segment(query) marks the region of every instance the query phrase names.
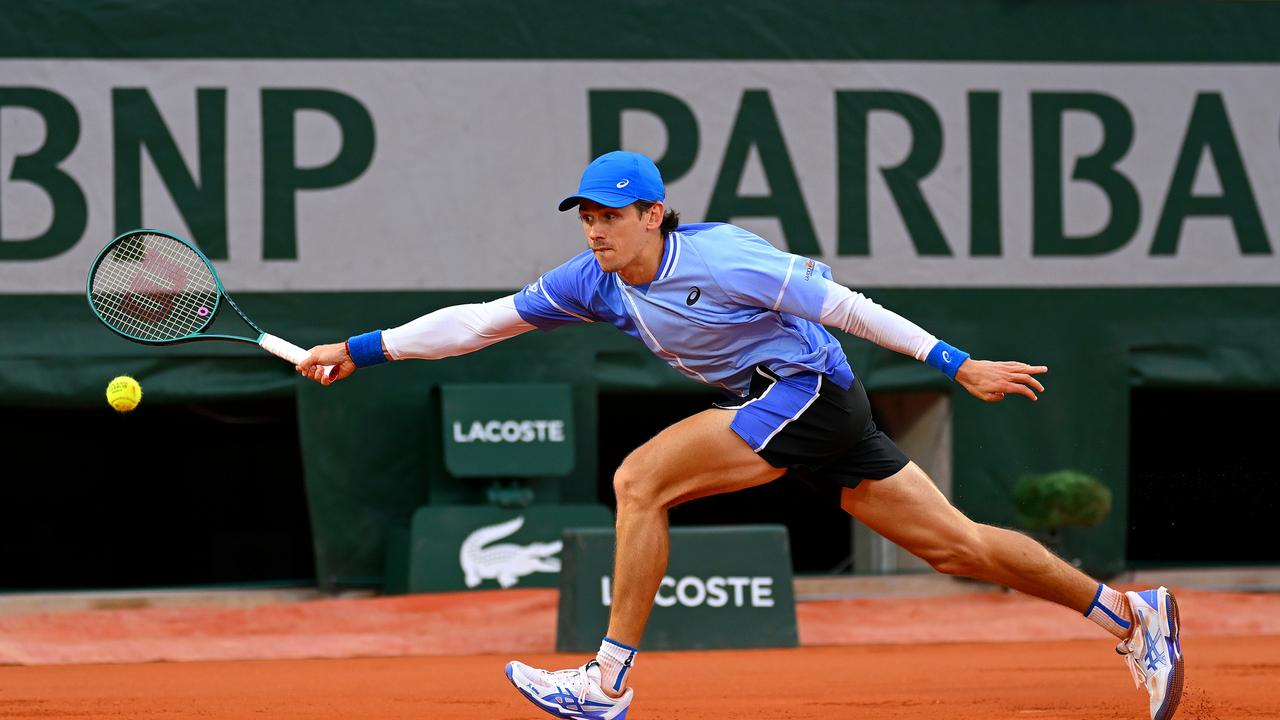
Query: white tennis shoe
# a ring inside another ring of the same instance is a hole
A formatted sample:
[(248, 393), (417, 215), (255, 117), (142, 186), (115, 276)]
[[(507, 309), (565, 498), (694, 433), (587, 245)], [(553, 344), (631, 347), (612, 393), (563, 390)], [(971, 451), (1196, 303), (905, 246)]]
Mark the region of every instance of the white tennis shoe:
[(1118, 643), (1116, 651), (1125, 658), (1137, 686), (1146, 688), (1150, 699), (1151, 720), (1168, 720), (1173, 717), (1181, 698), (1184, 679), (1184, 664), (1180, 643), (1180, 625), (1177, 604), (1173, 595), (1163, 586), (1156, 589), (1126, 593), (1134, 616), (1134, 624), (1129, 639)]
[(594, 658), (579, 668), (552, 672), (532, 667), (518, 661), (509, 661), (505, 667), (505, 673), (516, 689), (534, 704), (552, 716), (569, 720), (625, 720), (633, 695), (632, 689), (628, 687), (621, 697), (613, 698), (604, 693), (600, 687), (601, 673), (598, 663)]

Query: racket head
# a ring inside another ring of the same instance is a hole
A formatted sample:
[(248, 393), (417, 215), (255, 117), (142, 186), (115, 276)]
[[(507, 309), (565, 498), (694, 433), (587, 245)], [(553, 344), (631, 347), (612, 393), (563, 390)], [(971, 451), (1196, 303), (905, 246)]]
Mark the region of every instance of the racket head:
[(202, 333), (213, 321), (226, 294), (210, 260), (191, 243), (167, 232), (150, 229), (138, 229), (121, 234), (100, 251), (90, 268), (86, 290), (89, 305), (99, 320), (114, 332), (132, 341), (147, 344), (167, 344), (199, 339)]

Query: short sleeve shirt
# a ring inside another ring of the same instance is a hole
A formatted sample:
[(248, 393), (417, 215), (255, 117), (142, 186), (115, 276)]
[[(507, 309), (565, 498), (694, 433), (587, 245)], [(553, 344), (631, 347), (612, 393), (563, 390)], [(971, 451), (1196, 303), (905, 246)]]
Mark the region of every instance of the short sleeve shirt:
[(516, 309), (524, 320), (545, 331), (580, 322), (608, 322), (634, 337), (678, 371), (691, 378), (741, 397), (748, 391), (755, 367), (763, 366), (783, 377), (811, 371), (822, 373), (844, 388), (854, 378), (840, 343), (818, 322), (831, 278), (830, 267), (820, 262), (779, 250), (752, 233), (727, 223), (684, 225), (667, 236), (657, 277), (646, 286), (630, 286), (615, 273), (604, 273), (589, 250), (541, 276), (516, 296)]

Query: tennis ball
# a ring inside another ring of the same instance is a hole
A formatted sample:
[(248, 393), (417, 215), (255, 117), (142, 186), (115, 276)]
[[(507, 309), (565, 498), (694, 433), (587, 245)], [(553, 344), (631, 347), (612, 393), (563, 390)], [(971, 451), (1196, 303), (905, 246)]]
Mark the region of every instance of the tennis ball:
[(111, 407), (120, 412), (128, 412), (133, 410), (141, 400), (142, 390), (138, 382), (130, 376), (118, 376), (109, 383), (106, 390), (106, 398)]

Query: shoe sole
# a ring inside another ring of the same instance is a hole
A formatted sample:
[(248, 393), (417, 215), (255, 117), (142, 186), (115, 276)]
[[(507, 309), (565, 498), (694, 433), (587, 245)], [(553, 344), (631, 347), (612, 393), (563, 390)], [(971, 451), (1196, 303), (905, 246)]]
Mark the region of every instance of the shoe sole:
[(1166, 591), (1166, 609), (1169, 622), (1169, 640), (1176, 646), (1178, 651), (1173, 659), (1173, 668), (1170, 675), (1170, 681), (1166, 691), (1165, 701), (1152, 720), (1171, 720), (1180, 702), (1184, 681), (1184, 662), (1181, 654), (1180, 637), (1180, 619), (1176, 600), (1172, 592)]

